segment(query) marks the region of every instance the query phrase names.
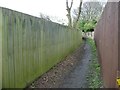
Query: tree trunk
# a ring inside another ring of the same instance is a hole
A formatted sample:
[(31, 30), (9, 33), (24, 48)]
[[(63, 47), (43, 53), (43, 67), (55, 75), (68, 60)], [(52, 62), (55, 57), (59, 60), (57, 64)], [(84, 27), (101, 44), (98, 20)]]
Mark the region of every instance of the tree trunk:
[(72, 27), (72, 20), (71, 13), (71, 9), (73, 4), (73, 0), (71, 2), (70, 8), (68, 5), (68, 0), (66, 0), (66, 8), (68, 9), (66, 9), (68, 13), (67, 15), (68, 21), (68, 26), (71, 27)]

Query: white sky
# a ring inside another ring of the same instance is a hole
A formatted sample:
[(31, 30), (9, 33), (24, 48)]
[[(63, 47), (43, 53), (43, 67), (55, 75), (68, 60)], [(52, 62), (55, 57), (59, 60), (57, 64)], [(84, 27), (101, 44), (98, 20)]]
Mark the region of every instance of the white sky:
[[(64, 19), (65, 21), (67, 20), (66, 13), (67, 13), (66, 10), (66, 0), (0, 0), (0, 6), (3, 7), (4, 7), (14, 10), (25, 13), (35, 16), (40, 17), (40, 13), (42, 13), (46, 15), (52, 16), (53, 17), (57, 17), (61, 19)], [(79, 6), (79, 0), (74, 0), (73, 8), (75, 8)], [(88, 0), (83, 0), (86, 1)]]

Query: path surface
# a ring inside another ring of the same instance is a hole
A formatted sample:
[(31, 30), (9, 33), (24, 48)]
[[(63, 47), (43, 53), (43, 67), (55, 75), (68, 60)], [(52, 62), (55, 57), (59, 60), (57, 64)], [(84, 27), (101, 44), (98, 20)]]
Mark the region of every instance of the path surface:
[(55, 66), (50, 70), (48, 72), (41, 76), (37, 79), (29, 86), (27, 87), (30, 88), (82, 88), (87, 87), (86, 82), (86, 76), (87, 76), (90, 69), (89, 70), (89, 65), (91, 61), (91, 49), (89, 45), (85, 42), (80, 46), (80, 47), (71, 54), (64, 59), (66, 60), (64, 60)]
[(91, 59), (91, 50), (90, 46), (86, 43), (84, 47), (84, 53), (82, 59), (81, 59), (79, 63), (78, 61), (78, 64), (72, 72), (66, 77), (65, 77), (63, 82), (60, 86), (60, 88), (83, 88), (88, 87), (86, 85), (87, 81), (86, 83), (86, 77), (89, 71), (89, 66)]

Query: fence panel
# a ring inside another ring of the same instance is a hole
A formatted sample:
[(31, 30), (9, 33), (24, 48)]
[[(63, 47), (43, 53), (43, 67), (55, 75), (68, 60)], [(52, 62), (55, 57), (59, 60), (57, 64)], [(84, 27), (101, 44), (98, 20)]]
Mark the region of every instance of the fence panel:
[[(26, 86), (32, 82), (35, 79), (43, 74), (56, 64), (61, 61), (64, 57), (71, 53), (74, 50), (80, 45), (82, 41), (81, 36), (81, 31), (75, 30), (69, 30), (68, 27), (42, 19), (25, 14), (11, 10), (4, 8), (0, 8), (0, 42), (3, 41), (0, 44), (0, 52), (2, 52), (2, 57), (0, 55), (0, 60), (2, 60), (2, 82), (2, 88), (21, 88)], [(1, 36), (2, 33), (2, 38)], [(2, 51), (1, 50), (2, 47)]]
[(104, 86), (107, 87), (112, 87), (112, 88), (116, 87), (116, 82), (118, 67), (118, 59), (119, 61), (118, 55), (118, 51), (120, 51), (120, 49), (118, 49), (118, 44), (119, 40), (118, 36), (119, 32), (118, 34), (120, 28), (118, 27), (120, 23), (118, 21), (119, 18), (118, 13), (120, 10), (119, 4), (120, 4), (119, 2), (108, 2), (99, 21), (95, 30), (95, 40), (99, 55), (99, 59), (102, 67), (101, 66), (102, 70), (102, 74), (104, 82)]

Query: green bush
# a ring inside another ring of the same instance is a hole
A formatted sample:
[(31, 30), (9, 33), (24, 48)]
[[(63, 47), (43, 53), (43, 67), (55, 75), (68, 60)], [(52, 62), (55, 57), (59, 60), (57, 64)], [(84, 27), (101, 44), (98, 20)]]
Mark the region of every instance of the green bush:
[(82, 20), (84, 21), (80, 21), (79, 28), (81, 30), (84, 32), (90, 32), (95, 28), (97, 21), (95, 20), (87, 21), (89, 20), (86, 21)]

